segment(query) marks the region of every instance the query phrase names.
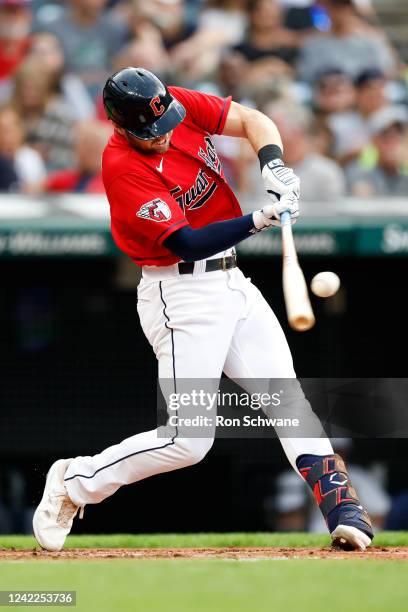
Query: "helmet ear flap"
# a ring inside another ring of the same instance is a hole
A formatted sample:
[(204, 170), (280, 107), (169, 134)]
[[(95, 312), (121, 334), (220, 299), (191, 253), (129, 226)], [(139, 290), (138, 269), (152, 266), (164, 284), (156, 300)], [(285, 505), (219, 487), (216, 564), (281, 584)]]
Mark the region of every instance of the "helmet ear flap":
[(124, 122), (124, 117), (123, 113), (120, 108), (117, 107), (112, 100), (108, 97), (104, 97), (104, 106), (107, 117), (111, 120), (120, 125)]
[(114, 75), (106, 81), (103, 91), (103, 102), (105, 111), (108, 118), (121, 125), (124, 120), (124, 114), (122, 108), (121, 108), (124, 97), (123, 93), (115, 82)]

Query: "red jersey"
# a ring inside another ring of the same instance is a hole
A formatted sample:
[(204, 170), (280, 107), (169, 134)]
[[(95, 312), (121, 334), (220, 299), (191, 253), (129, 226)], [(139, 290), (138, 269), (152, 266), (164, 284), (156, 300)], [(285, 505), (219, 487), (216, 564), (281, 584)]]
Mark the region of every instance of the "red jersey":
[(0, 41), (0, 79), (4, 79), (11, 76), (18, 67), (24, 58), (27, 53), (30, 44), (30, 40), (27, 36), (17, 43), (17, 45), (12, 54), (7, 54), (4, 42)]
[(167, 237), (185, 225), (198, 229), (213, 222), (234, 218), (243, 215), (238, 202), (227, 182), (210, 135), (222, 133), (232, 98), (225, 99), (177, 87), (169, 87), (171, 94), (181, 102), (186, 110), (186, 117), (174, 130), (168, 151), (164, 154), (148, 155), (131, 147), (124, 137), (115, 132), (104, 151), (102, 159), (102, 170), (103, 180), (110, 206), (112, 235), (119, 248), (127, 254), (139, 265), (167, 266), (181, 260), (163, 245)]

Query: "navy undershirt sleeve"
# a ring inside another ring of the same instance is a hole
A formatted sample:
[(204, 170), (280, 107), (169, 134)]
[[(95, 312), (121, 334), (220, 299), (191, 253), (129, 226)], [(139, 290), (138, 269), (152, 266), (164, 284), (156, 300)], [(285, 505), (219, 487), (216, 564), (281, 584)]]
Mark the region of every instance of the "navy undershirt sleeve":
[(251, 235), (254, 230), (254, 226), (252, 213), (240, 217), (220, 222), (216, 222), (199, 229), (194, 229), (189, 226), (184, 226), (170, 235), (164, 242), (165, 247), (173, 253), (185, 261), (189, 262), (204, 259), (232, 247), (239, 242)]

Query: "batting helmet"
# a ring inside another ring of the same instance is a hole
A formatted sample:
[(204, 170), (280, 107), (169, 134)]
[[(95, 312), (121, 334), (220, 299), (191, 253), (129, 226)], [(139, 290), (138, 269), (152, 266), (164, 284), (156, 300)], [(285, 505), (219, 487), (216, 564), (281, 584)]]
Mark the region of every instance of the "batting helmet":
[(144, 140), (150, 140), (165, 134), (172, 130), (185, 118), (186, 112), (182, 104), (171, 95), (166, 85), (161, 82), (154, 74), (142, 68), (127, 67), (114, 74), (107, 80), (103, 92), (104, 107), (108, 117), (135, 137)]

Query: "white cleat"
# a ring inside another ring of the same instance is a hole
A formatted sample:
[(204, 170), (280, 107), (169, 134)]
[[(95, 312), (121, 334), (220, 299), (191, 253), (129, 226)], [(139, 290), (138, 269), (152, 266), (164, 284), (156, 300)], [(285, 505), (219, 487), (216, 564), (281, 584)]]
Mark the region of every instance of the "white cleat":
[(364, 551), (371, 542), (371, 538), (362, 531), (355, 527), (339, 524), (331, 534), (332, 541), (332, 545), (337, 548), (340, 548), (344, 550), (357, 550)]
[[(64, 482), (64, 476), (67, 469), (73, 458), (69, 459), (62, 459), (53, 463), (47, 475), (46, 482), (42, 499), (35, 512), (33, 518), (33, 529), (35, 537), (39, 545), (44, 549), (50, 551), (60, 551), (63, 547), (66, 537), (70, 533), (74, 519), (79, 509), (71, 500), (68, 495)], [(83, 515), (83, 506), (80, 511), (80, 519)]]

